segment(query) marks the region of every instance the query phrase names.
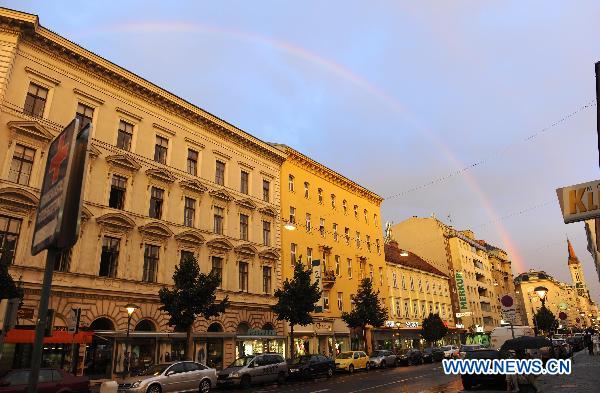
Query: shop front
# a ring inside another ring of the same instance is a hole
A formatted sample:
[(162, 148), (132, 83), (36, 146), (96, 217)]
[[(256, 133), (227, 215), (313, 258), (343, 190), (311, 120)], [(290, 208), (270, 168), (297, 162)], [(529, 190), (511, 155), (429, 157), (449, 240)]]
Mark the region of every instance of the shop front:
[(242, 322), (237, 328), (235, 340), (235, 352), (236, 358), (269, 352), (275, 353), (279, 353), (286, 357), (285, 344), (285, 336), (277, 335), (277, 332), (271, 324), (265, 324), (262, 329), (250, 329), (248, 325)]
[(316, 320), (311, 324), (304, 326), (298, 325), (294, 326), (294, 339), (293, 337), (294, 352), (296, 355), (317, 354), (317, 353), (334, 358), (341, 352), (350, 350), (350, 336), (348, 327), (342, 320), (338, 318), (326, 319)]

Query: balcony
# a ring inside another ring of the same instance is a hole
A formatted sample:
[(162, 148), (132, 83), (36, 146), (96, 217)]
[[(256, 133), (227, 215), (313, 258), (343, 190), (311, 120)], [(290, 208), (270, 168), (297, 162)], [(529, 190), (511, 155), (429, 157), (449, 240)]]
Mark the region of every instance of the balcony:
[(336, 280), (336, 276), (334, 270), (325, 270), (323, 274), (323, 278), (322, 281), (324, 286), (329, 287), (333, 286), (334, 285)]

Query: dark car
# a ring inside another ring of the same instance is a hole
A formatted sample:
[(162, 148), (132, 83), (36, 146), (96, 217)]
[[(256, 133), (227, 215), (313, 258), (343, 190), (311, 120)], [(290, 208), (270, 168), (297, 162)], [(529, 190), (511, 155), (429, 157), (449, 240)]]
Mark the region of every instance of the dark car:
[[(461, 377), (462, 383), (465, 390), (471, 390), (476, 385), (483, 384), (488, 385), (495, 385), (502, 386), (504, 391), (506, 387), (506, 377), (502, 374), (493, 374), (489, 375), (485, 374), (463, 374)], [(465, 359), (500, 359), (501, 355), (498, 350), (488, 349), (477, 349), (475, 350), (465, 352)]]
[(574, 352), (581, 351), (584, 347), (583, 337), (574, 336), (570, 337), (566, 339), (573, 349)]
[[(41, 393), (85, 393), (89, 392), (90, 386), (90, 382), (88, 376), (74, 376), (65, 372), (60, 369), (44, 368), (40, 370), (37, 391)], [(10, 370), (0, 377), (0, 393), (24, 393), (27, 391), (30, 373), (30, 369), (17, 369)]]
[(400, 351), (397, 355), (398, 364), (400, 365), (413, 366), (411, 365), (423, 364), (423, 355), (421, 351), (417, 349), (412, 349), (408, 348), (410, 349), (405, 349)]
[(423, 359), (424, 363), (428, 363), (439, 362), (443, 360), (444, 358), (444, 351), (438, 348), (426, 348), (422, 351)]
[(332, 377), (335, 371), (335, 364), (334, 360), (323, 355), (305, 355), (292, 359), (286, 360), (289, 372), (288, 379), (309, 379), (321, 376)]

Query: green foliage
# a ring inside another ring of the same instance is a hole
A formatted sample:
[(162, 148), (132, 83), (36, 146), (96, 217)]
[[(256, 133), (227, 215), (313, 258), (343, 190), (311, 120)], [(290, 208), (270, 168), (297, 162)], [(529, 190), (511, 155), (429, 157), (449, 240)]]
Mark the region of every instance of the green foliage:
[(421, 335), (427, 342), (432, 343), (444, 337), (447, 333), (448, 329), (443, 322), (438, 313), (435, 314), (431, 313), (423, 320), (421, 330)]
[(545, 332), (550, 332), (555, 325), (556, 319), (553, 313), (549, 309), (544, 306), (538, 310), (538, 311), (534, 316), (537, 328)]
[(305, 268), (301, 263), (296, 263), (294, 269), (294, 275), (291, 281), (286, 279), (281, 288), (276, 290), (274, 295), (278, 302), (272, 308), (273, 312), (277, 315), (277, 319), (286, 321), (292, 325), (299, 325), (304, 326), (313, 322), (312, 314), (315, 310), (315, 303), (321, 298), (321, 293), (318, 282), (311, 283), (311, 274), (312, 272), (310, 267)]
[(379, 291), (375, 292), (373, 290), (372, 282), (368, 277), (362, 280), (354, 299), (354, 308), (349, 312), (342, 313), (342, 318), (350, 328), (356, 329), (360, 328), (362, 331), (364, 343), (366, 334), (366, 326), (370, 325), (374, 327), (380, 327), (384, 324), (387, 317), (387, 310), (382, 304), (379, 298)]
[(8, 250), (5, 244), (4, 246), (0, 251), (0, 299), (7, 299), (18, 298), (23, 299), (24, 294), (23, 290), (20, 286), (16, 284), (9, 272), (9, 268), (10, 262)]

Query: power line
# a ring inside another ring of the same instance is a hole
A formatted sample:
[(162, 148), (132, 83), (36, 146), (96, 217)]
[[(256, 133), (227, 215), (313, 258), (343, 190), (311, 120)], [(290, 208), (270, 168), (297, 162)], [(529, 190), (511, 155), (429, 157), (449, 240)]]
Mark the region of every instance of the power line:
[(527, 136), (527, 137), (514, 141), (506, 146), (493, 152), (489, 155), (460, 169), (456, 170), (445, 175), (434, 179), (425, 183), (421, 184), (396, 194), (385, 197), (385, 200), (395, 199), (445, 181), (451, 178), (462, 174), (467, 171), (479, 166), (483, 165), (490, 161), (507, 152), (519, 143), (527, 143), (535, 140), (539, 137), (552, 130), (583, 111), (597, 105), (595, 98), (594, 100), (589, 101), (574, 111), (566, 115), (548, 126), (543, 128), (536, 132)]

